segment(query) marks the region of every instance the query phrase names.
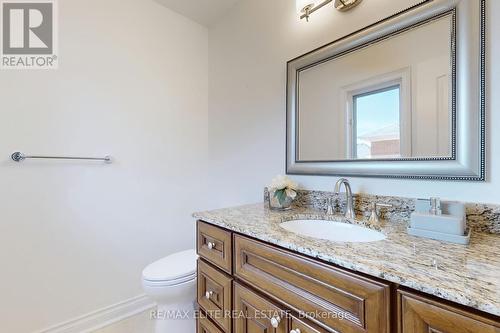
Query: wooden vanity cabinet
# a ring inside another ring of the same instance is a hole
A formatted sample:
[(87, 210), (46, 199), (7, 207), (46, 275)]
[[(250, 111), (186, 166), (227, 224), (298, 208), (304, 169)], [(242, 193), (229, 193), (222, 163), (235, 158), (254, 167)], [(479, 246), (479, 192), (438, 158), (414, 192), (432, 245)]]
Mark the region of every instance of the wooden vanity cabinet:
[(198, 266), (198, 303), (208, 316), (198, 318), (198, 333), (394, 333), (500, 333), (500, 320), (496, 316), (484, 315), (475, 310), (468, 311), (462, 306), (454, 306), (447, 302), (416, 292), (398, 289), (396, 285), (341, 268), (228, 231), (199, 221), (197, 238), (199, 259)]

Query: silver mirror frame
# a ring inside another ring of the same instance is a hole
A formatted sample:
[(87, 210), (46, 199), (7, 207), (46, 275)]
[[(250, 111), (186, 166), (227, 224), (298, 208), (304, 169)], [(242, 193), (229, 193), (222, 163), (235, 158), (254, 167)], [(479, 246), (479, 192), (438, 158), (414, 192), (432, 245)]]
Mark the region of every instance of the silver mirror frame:
[[(427, 0), (415, 6), (292, 60), (287, 63), (287, 98), (286, 173), (296, 175), (311, 175), (398, 178), (477, 181), (485, 181), (485, 41), (486, 0)], [(297, 117), (298, 75), (301, 70), (378, 41), (453, 11), (455, 19), (455, 65), (453, 69), (454, 82), (453, 97), (453, 131), (452, 157), (434, 158), (414, 158), (390, 160), (359, 160), (303, 162), (297, 160)]]

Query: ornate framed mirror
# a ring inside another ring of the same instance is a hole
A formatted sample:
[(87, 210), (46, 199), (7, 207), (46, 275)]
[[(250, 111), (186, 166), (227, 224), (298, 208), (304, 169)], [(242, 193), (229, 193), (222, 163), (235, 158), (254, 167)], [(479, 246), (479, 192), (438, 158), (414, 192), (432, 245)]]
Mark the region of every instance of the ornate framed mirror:
[(287, 126), (286, 169), (288, 174), (354, 176), (481, 181), (485, 179), (485, 12), (486, 0), (434, 0), (427, 1), (292, 60), (287, 63)]

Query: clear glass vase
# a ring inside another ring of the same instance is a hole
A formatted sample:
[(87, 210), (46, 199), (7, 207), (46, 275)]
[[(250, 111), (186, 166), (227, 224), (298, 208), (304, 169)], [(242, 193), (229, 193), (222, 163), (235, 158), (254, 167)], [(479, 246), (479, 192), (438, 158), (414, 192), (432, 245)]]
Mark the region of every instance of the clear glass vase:
[(273, 210), (278, 210), (283, 211), (291, 209), (292, 203), (293, 203), (293, 199), (291, 197), (287, 196), (286, 195), (285, 199), (280, 202), (279, 198), (276, 195), (276, 191), (271, 191), (270, 190), (268, 199), (269, 201), (269, 208)]

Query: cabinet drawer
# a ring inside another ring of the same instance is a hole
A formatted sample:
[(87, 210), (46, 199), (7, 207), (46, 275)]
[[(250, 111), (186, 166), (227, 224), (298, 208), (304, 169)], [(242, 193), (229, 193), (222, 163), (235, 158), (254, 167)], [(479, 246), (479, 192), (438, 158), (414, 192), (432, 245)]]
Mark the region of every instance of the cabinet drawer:
[(208, 313), (206, 314), (210, 317), (227, 332), (231, 332), (231, 315), (230, 317), (232, 294), (231, 278), (203, 261), (199, 258), (198, 263), (197, 297), (199, 306)]
[(324, 330), (309, 324), (304, 321), (293, 316), (291, 316), (291, 321), (290, 319), (291, 324), (290, 331), (292, 333), (326, 333), (328, 332)]
[(197, 333), (223, 333), (223, 331), (222, 331), (207, 318), (203, 316), (201, 316), (197, 321)]
[(480, 333), (500, 333), (500, 321), (491, 320), (433, 300), (404, 291), (398, 290), (398, 313), (399, 333)]
[(234, 291), (234, 333), (288, 333), (288, 324), (285, 312), (281, 309), (259, 295), (235, 282)]
[(220, 228), (211, 225), (201, 221), (198, 221), (197, 226), (197, 251), (199, 256), (219, 267), (223, 270), (230, 274), (232, 273), (232, 242), (231, 233)]
[(326, 328), (330, 328), (343, 333), (386, 333), (390, 332), (390, 285), (366, 278), (358, 276), (344, 270), (311, 260), (305, 257), (258, 242), (235, 234), (235, 276), (255, 287), (297, 312), (305, 312), (310, 320)]

